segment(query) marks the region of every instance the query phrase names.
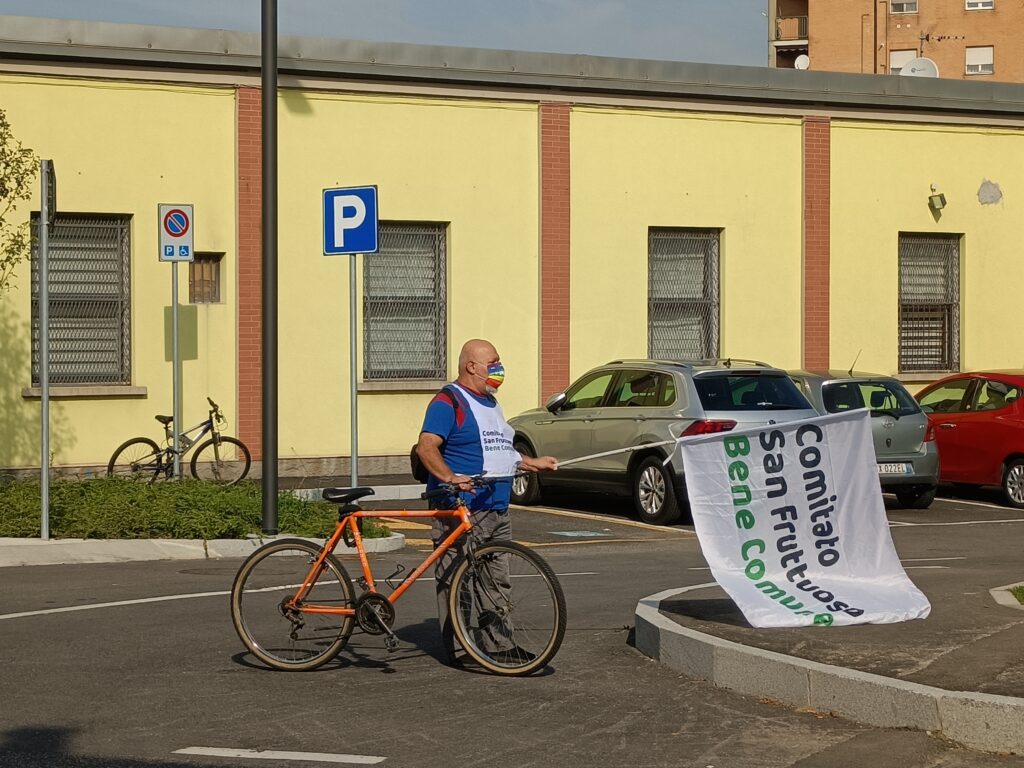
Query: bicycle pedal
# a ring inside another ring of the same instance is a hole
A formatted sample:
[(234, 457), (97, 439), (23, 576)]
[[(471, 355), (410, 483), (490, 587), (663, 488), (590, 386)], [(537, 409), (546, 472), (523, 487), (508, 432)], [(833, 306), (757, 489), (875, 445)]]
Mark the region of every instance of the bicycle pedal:
[(399, 646), (399, 642), (398, 638), (393, 635), (389, 635), (385, 637), (385, 646), (388, 652), (394, 652), (398, 650)]

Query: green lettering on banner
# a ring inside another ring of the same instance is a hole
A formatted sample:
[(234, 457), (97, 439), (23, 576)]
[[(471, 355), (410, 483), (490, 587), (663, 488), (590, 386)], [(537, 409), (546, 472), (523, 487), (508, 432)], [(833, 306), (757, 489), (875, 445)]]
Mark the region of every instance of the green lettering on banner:
[(822, 614), (815, 614), (813, 621), (814, 625), (829, 626), (833, 624), (833, 616), (827, 612)]
[(741, 482), (747, 480), (749, 476), (749, 469), (745, 462), (739, 461), (734, 461), (729, 464), (728, 473), (730, 479), (734, 481), (739, 481)]
[(723, 443), (727, 456), (734, 458), (749, 455), (750, 449), (750, 444), (748, 438), (744, 436), (734, 436), (725, 438)]
[(759, 539), (745, 541), (741, 548), (741, 551), (744, 561), (748, 561), (750, 559), (749, 554), (750, 549), (757, 548), (759, 554), (763, 554), (765, 552), (766, 548), (764, 541)]
[(754, 527), (755, 519), (752, 513), (746, 509), (742, 509), (737, 511), (735, 516), (737, 525), (740, 529), (750, 530)]

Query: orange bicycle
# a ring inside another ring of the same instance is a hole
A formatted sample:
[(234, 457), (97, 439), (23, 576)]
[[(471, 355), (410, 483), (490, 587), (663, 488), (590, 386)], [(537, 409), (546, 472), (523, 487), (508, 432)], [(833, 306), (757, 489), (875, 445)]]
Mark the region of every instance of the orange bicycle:
[[(425, 500), (452, 496), (459, 501), (454, 509), (410, 510), (364, 510), (354, 502), (374, 493), (372, 488), (332, 488), (323, 490), (325, 500), (341, 505), (335, 531), (323, 546), (303, 539), (279, 539), (262, 546), (242, 563), (231, 590), (231, 610), (234, 627), (248, 650), (270, 667), (282, 670), (312, 670), (332, 660), (344, 647), (356, 624), (369, 635), (384, 635), (387, 649), (395, 650), (399, 642), (392, 629), (396, 617), (394, 604), (435, 561), (461, 538), (467, 536), (466, 555), (454, 569), (449, 598), (449, 610), (455, 634), (464, 651), (483, 668), (495, 674), (513, 676), (528, 675), (544, 667), (558, 651), (566, 629), (566, 609), (563, 591), (552, 569), (538, 554), (512, 541), (474, 542), (470, 514), (454, 486), (447, 485), (422, 495)], [(379, 591), (362, 541), (361, 520), (379, 518), (454, 518), (459, 522), (448, 537), (396, 586), (390, 582), (405, 569), (401, 567), (384, 581), (393, 590), (387, 595)], [(356, 548), (362, 571), (358, 597), (351, 578), (333, 551), (341, 540)], [(477, 488), (489, 482), (478, 476), (472, 480)]]

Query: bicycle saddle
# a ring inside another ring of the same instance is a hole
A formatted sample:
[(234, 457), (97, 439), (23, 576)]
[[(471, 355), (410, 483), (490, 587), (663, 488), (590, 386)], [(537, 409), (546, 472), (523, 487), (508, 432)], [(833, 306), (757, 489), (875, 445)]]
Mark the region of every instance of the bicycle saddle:
[(355, 488), (324, 488), (322, 495), (325, 500), (332, 503), (345, 504), (375, 493), (374, 489), (370, 487), (357, 487)]
[(165, 426), (170, 424), (173, 420), (173, 416), (160, 415), (156, 415), (155, 419)]

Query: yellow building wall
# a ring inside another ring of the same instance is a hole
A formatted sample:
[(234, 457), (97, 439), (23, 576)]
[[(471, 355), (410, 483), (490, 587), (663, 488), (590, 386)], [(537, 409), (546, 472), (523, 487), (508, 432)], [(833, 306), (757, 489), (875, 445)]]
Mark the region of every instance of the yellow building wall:
[[(198, 360), (183, 362), (183, 417), (189, 425), (205, 417), (207, 393), (219, 402), (230, 418), (237, 413), (236, 392), (235, 105), (233, 88), (185, 87), (80, 79), (0, 75), (0, 102), (17, 138), (41, 157), (55, 161), (59, 212), (131, 214), (131, 294), (132, 384), (148, 389), (145, 398), (109, 397), (51, 401), (51, 449), (55, 465), (106, 464), (116, 446), (136, 434), (159, 438), (163, 431), (153, 418), (155, 413), (172, 413), (172, 365), (164, 359), (163, 311), (171, 302), (171, 266), (158, 261), (157, 207), (160, 202), (195, 204), (195, 249), (225, 253), (221, 268), (222, 304), (198, 306), (199, 330)], [(22, 390), (30, 385), (30, 265), (21, 263), (11, 291), (0, 298), (0, 468), (40, 465), (40, 400), (23, 398)], [(33, 199), (19, 205), (15, 221), (24, 221), (40, 206), (37, 180)], [(180, 303), (188, 302), (188, 267), (179, 266)]]
[[(449, 378), (456, 377), (459, 350), (464, 341), (478, 336), (494, 342), (509, 373), (500, 395), (506, 416), (536, 405), (538, 375), (538, 155), (536, 106), (492, 102), (295, 92), (284, 93), (279, 114), (280, 156), (280, 458), (348, 455), (350, 451), (349, 256), (323, 256), (322, 189), (335, 187), (377, 185), (380, 221), (447, 222)], [(361, 455), (403, 455), (418, 437), (424, 410), (435, 390), (415, 393), (360, 391), (358, 419)], [(357, 296), (363, 295), (360, 269)], [(356, 347), (363, 345), (360, 327)]]
[(780, 366), (797, 366), (801, 359), (801, 123), (798, 119), (767, 118), (576, 107), (571, 118), (571, 373), (574, 378), (592, 367), (620, 357), (642, 358), (648, 356), (648, 231), (650, 227), (721, 228), (721, 355), (759, 359)]
[[(1024, 189), (1024, 166), (1007, 161), (1024, 151), (1024, 134), (1009, 130), (834, 121), (832, 125), (831, 254), (831, 362), (834, 367), (847, 368), (859, 354), (857, 369), (890, 374), (898, 373), (898, 321), (899, 299), (898, 244), (899, 232), (961, 234), (961, 289), (960, 370), (1024, 366), (1024, 357), (1010, 327), (1024, 289), (1024, 270), (1019, 268), (1024, 212), (1020, 191)], [(1004, 196), (998, 204), (981, 205), (977, 190), (985, 180), (999, 184)], [(927, 205), (932, 183), (948, 202), (937, 218)]]

